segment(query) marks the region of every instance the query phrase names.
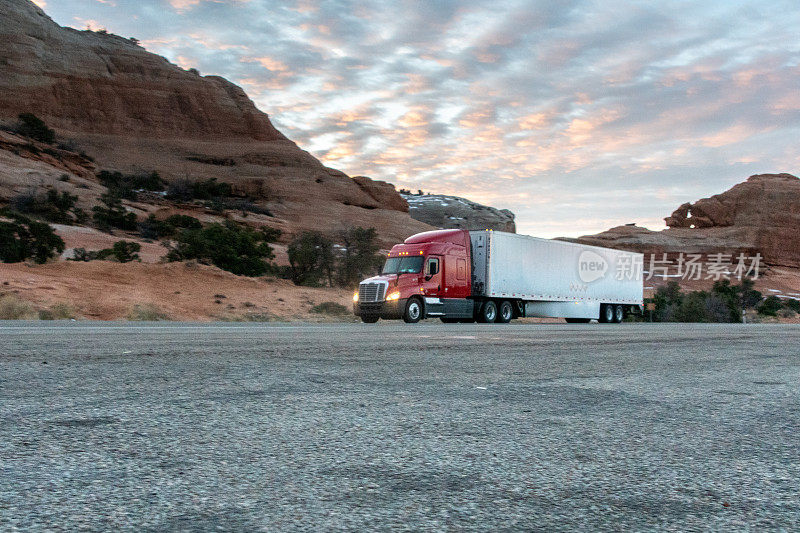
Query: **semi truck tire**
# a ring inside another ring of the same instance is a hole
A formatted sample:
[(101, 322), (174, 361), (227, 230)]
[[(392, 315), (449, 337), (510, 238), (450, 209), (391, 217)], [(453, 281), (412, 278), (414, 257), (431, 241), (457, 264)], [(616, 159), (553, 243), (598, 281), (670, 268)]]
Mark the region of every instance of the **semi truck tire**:
[(497, 304), (493, 301), (489, 300), (484, 303), (481, 307), (478, 316), (478, 322), (483, 323), (494, 323), (497, 318)]
[(416, 297), (412, 297), (407, 301), (403, 317), (404, 322), (409, 323), (415, 323), (419, 322), (423, 312), (423, 305), (421, 301)]
[(614, 311), (614, 306), (609, 304), (601, 304), (599, 323), (613, 323), (615, 314)]
[(371, 324), (376, 323), (379, 319), (379, 317), (375, 316), (361, 316), (361, 319), (363, 323), (367, 323)]
[(514, 313), (512, 304), (508, 301), (504, 301), (500, 304), (498, 312), (497, 322), (502, 323), (509, 323), (513, 318)]
[(620, 323), (623, 321), (624, 317), (624, 310), (622, 305), (618, 305), (614, 307), (614, 322), (616, 323)]

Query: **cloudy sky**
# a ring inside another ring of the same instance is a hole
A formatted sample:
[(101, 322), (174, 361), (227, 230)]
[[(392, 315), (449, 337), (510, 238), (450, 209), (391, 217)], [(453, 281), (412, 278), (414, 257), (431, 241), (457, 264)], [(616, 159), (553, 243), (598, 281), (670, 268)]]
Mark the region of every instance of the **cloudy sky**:
[(409, 188), (458, 195), (516, 212), (519, 231), (540, 236), (581, 235), (632, 221), (656, 230), (678, 204), (717, 193), (757, 172), (800, 172), (800, 9), (796, 1), (457, 0), (37, 0), (58, 23), (83, 29), (89, 26), (140, 39), (146, 48), (182, 66), (226, 77), (241, 85), (281, 131), (329, 165), (353, 175), (366, 175)]

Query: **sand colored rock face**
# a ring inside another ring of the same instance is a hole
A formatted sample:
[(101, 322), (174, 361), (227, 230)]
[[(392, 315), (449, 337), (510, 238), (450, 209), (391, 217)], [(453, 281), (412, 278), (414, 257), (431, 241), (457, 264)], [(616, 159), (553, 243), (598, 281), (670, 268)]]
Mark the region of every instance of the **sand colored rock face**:
[(285, 139), (272, 125), (267, 115), (259, 111), (240, 88), (219, 77), (198, 75), (171, 64), (164, 58), (150, 53), (130, 40), (112, 35), (60, 27), (35, 5), (27, 0), (1, 0), (3, 16), (0, 20), (0, 63), (3, 74), (0, 78), (0, 116), (13, 117), (24, 109), (33, 112), (59, 130), (89, 133), (143, 135), (162, 137), (237, 138), (267, 141)]
[(665, 219), (670, 229), (655, 232), (642, 228), (626, 226), (614, 228), (600, 234), (582, 237), (576, 240), (584, 243), (638, 251), (645, 253), (722, 253), (729, 254), (746, 253), (750, 254), (761, 253), (767, 264), (800, 268), (800, 179), (790, 174), (764, 174), (752, 176), (724, 193), (681, 206)]

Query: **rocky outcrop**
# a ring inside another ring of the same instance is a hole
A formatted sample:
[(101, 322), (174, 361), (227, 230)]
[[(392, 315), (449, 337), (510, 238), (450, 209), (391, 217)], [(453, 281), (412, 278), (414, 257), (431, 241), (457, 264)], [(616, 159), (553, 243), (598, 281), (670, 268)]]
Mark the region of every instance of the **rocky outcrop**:
[(16, 156), (34, 161), (39, 161), (56, 169), (62, 170), (77, 176), (87, 178), (93, 176), (97, 166), (85, 156), (63, 149), (49, 145), (6, 132), (0, 130), (0, 150), (4, 150)]
[(763, 174), (752, 176), (746, 181), (721, 194), (682, 205), (665, 219), (669, 229), (657, 232), (633, 226), (617, 227), (596, 235), (579, 237), (578, 242), (649, 253), (688, 253), (761, 254), (767, 264), (800, 268), (800, 179), (790, 174)]
[(435, 227), (447, 229), (455, 228), (459, 229), (478, 230), (489, 229), (499, 231), (516, 233), (515, 216), (510, 210), (502, 210), (476, 203), (459, 197), (440, 195), (424, 195), (402, 194), (403, 198), (408, 202), (409, 212), (414, 219)]
[(136, 136), (215, 138), (228, 139), (232, 137), (265, 141), (286, 139), (272, 125), (267, 115), (258, 110), (242, 89), (219, 77), (199, 75), (171, 64), (165, 58), (149, 53), (133, 41), (112, 34), (63, 28), (54, 22), (39, 8), (29, 0), (0, 0), (3, 15), (0, 22), (0, 116), (13, 117), (22, 110), (30, 110), (61, 131)]
[[(246, 192), (275, 215), (275, 225), (285, 232), (286, 239), (303, 230), (336, 231), (349, 226), (375, 227), (385, 245), (400, 241), (409, 235), (432, 228), (411, 218), (403, 208), (402, 199), (382, 184), (355, 181), (343, 173), (328, 167), (278, 132), (266, 114), (258, 110), (242, 89), (217, 76), (200, 76), (196, 71), (183, 69), (158, 56), (147, 52), (134, 41), (106, 33), (61, 28), (30, 0), (0, 0), (0, 121), (11, 125), (20, 113), (33, 112), (55, 130), (59, 139), (94, 158), (98, 168), (126, 172), (158, 171), (166, 180), (182, 178), (202, 179), (213, 178), (231, 183), (235, 189)], [(12, 195), (18, 188), (18, 180), (5, 179), (0, 167), (0, 190)]]
[(405, 212), (409, 212), (409, 206), (407, 202), (397, 191), (393, 184), (383, 181), (379, 181), (363, 176), (355, 176), (352, 179), (366, 194), (375, 200), (377, 204), (396, 211)]

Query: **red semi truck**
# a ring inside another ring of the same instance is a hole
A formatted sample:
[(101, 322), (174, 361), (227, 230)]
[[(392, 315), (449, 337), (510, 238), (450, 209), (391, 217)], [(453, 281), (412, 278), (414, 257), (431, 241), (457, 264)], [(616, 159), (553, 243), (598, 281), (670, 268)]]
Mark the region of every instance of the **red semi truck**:
[(571, 322), (588, 322), (594, 319), (606, 323), (621, 322), (628, 313), (640, 311), (643, 303), (643, 254), (493, 231), (439, 230), (417, 234), (392, 247), (380, 275), (362, 281), (354, 297), (354, 313), (369, 324), (382, 319), (402, 319), (410, 324), (429, 317), (439, 318), (444, 322), (462, 322), (505, 323), (519, 317), (559, 317)]

